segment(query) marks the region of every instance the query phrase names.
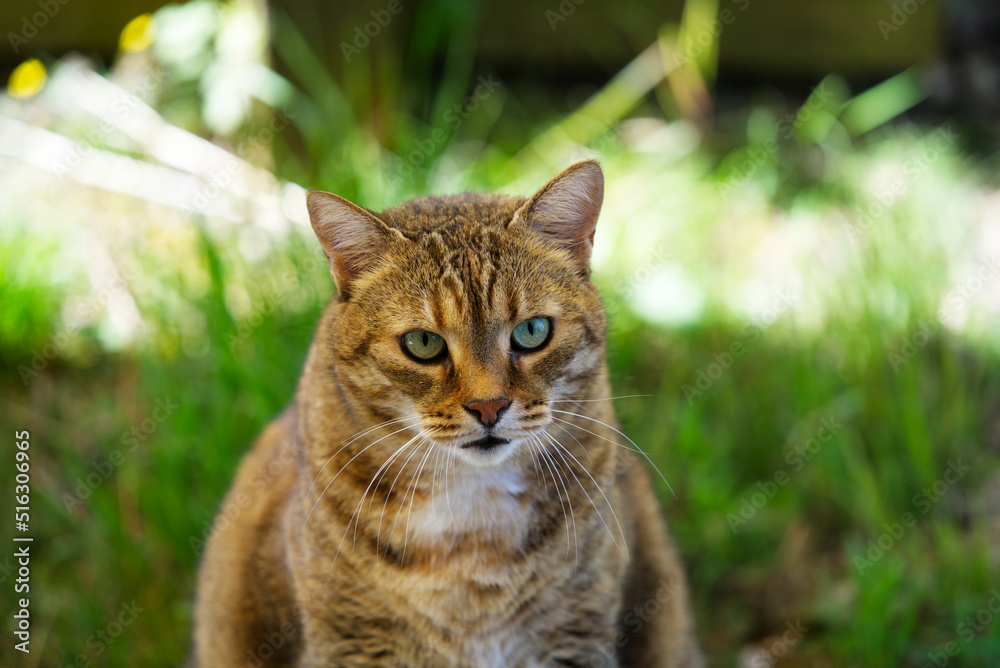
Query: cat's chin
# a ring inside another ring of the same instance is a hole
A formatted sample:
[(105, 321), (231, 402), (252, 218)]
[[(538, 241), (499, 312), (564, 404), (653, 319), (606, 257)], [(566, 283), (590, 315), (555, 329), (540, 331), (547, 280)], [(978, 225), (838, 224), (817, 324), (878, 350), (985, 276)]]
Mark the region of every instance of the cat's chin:
[(504, 463), (513, 453), (517, 448), (518, 443), (491, 435), (459, 445), (457, 449), (458, 458), (473, 466), (483, 468), (492, 468)]
[(468, 442), (460, 446), (463, 449), (471, 449), (480, 451), (485, 453), (497, 448), (501, 447), (510, 443), (510, 439), (504, 439), (493, 435), (489, 435), (479, 439)]

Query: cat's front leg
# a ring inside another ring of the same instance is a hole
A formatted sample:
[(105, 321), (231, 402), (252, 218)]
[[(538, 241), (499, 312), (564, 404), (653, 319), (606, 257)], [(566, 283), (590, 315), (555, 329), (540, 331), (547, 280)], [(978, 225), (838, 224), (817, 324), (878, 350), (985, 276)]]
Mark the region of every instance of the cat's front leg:
[(387, 616), (368, 616), (361, 613), (349, 617), (336, 615), (326, 618), (315, 615), (307, 620), (303, 640), (304, 648), (296, 668), (437, 668), (454, 664), (423, 641), (423, 637), (405, 621)]

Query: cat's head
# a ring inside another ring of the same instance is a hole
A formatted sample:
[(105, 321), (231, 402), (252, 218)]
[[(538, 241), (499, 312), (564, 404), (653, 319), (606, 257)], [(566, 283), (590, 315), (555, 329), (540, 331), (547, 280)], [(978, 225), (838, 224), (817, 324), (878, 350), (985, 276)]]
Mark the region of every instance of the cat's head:
[(605, 319), (596, 286), (588, 280), (593, 237), (603, 198), (603, 174), (597, 163), (588, 161), (572, 165), (528, 199), (498, 195), (465, 195), (419, 199), (376, 214), (335, 195), (312, 190), (307, 197), (311, 221), (327, 257), (337, 290), (332, 331), (324, 332), (336, 364), (339, 389), (353, 403), (426, 437), (431, 443), (453, 449), (465, 461), (486, 467), (503, 461), (526, 442), (544, 443), (544, 429), (555, 430), (553, 401), (584, 398), (603, 373)]

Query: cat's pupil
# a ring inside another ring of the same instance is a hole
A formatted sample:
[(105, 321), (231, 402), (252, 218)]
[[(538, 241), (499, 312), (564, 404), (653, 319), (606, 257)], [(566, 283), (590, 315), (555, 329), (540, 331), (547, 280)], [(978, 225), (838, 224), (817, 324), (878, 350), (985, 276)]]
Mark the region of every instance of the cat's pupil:
[(441, 336), (431, 331), (423, 330), (412, 330), (403, 336), (401, 343), (406, 353), (420, 361), (431, 361), (442, 357), (446, 352), (446, 345)]
[(551, 325), (548, 318), (541, 317), (528, 320), (521, 323), (513, 330), (511, 339), (513, 347), (517, 350), (524, 351), (536, 350), (543, 346), (547, 340)]

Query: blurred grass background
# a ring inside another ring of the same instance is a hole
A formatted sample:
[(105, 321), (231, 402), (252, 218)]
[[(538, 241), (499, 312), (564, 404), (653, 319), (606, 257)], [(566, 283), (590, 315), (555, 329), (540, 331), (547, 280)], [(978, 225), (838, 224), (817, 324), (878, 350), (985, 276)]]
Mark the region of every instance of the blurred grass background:
[[(608, 184), (593, 263), (611, 319), (608, 352), (623, 430), (648, 452), (677, 495), (659, 483), (664, 507), (688, 567), (702, 641), (715, 666), (987, 666), (999, 658), (1000, 440), (997, 316), (1000, 305), (1000, 196), (989, 66), (947, 56), (937, 21), (947, 6), (930, 1), (885, 37), (876, 21), (892, 21), (893, 5), (867, 3), (863, 30), (839, 13), (838, 28), (873, 37), (861, 56), (829, 36), (797, 61), (781, 48), (802, 48), (802, 29), (790, 45), (740, 33), (780, 15), (799, 27), (816, 18), (769, 3), (693, 1), (623, 8), (608, 19), (591, 3), (511, 8), (457, 2), (407, 3), (363, 45), (357, 35), (389, 5), (359, 5), (340, 13), (301, 3), (196, 1), (163, 7), (114, 28), (111, 53), (85, 40), (57, 58), (57, 16), (15, 60), (0, 106), (0, 378), (6, 428), (32, 433), (32, 654), (13, 651), (14, 550), (0, 556), (5, 666), (178, 665), (187, 655), (198, 553), (241, 455), (266, 423), (290, 400), (317, 317), (333, 287), (305, 217), (302, 188), (322, 187), (376, 210), (416, 196), (478, 190), (529, 194), (572, 161), (593, 156), (603, 162)], [(469, 27), (517, 18), (530, 38), (507, 41)], [(785, 72), (782, 85), (747, 78), (745, 67)], [(958, 36), (970, 15), (948, 5)], [(609, 37), (602, 18), (633, 26)], [(11, 481), (2, 480), (4, 507), (13, 509)], [(0, 537), (11, 546), (14, 522), (3, 522)], [(25, 35), (18, 13), (10, 30)]]

